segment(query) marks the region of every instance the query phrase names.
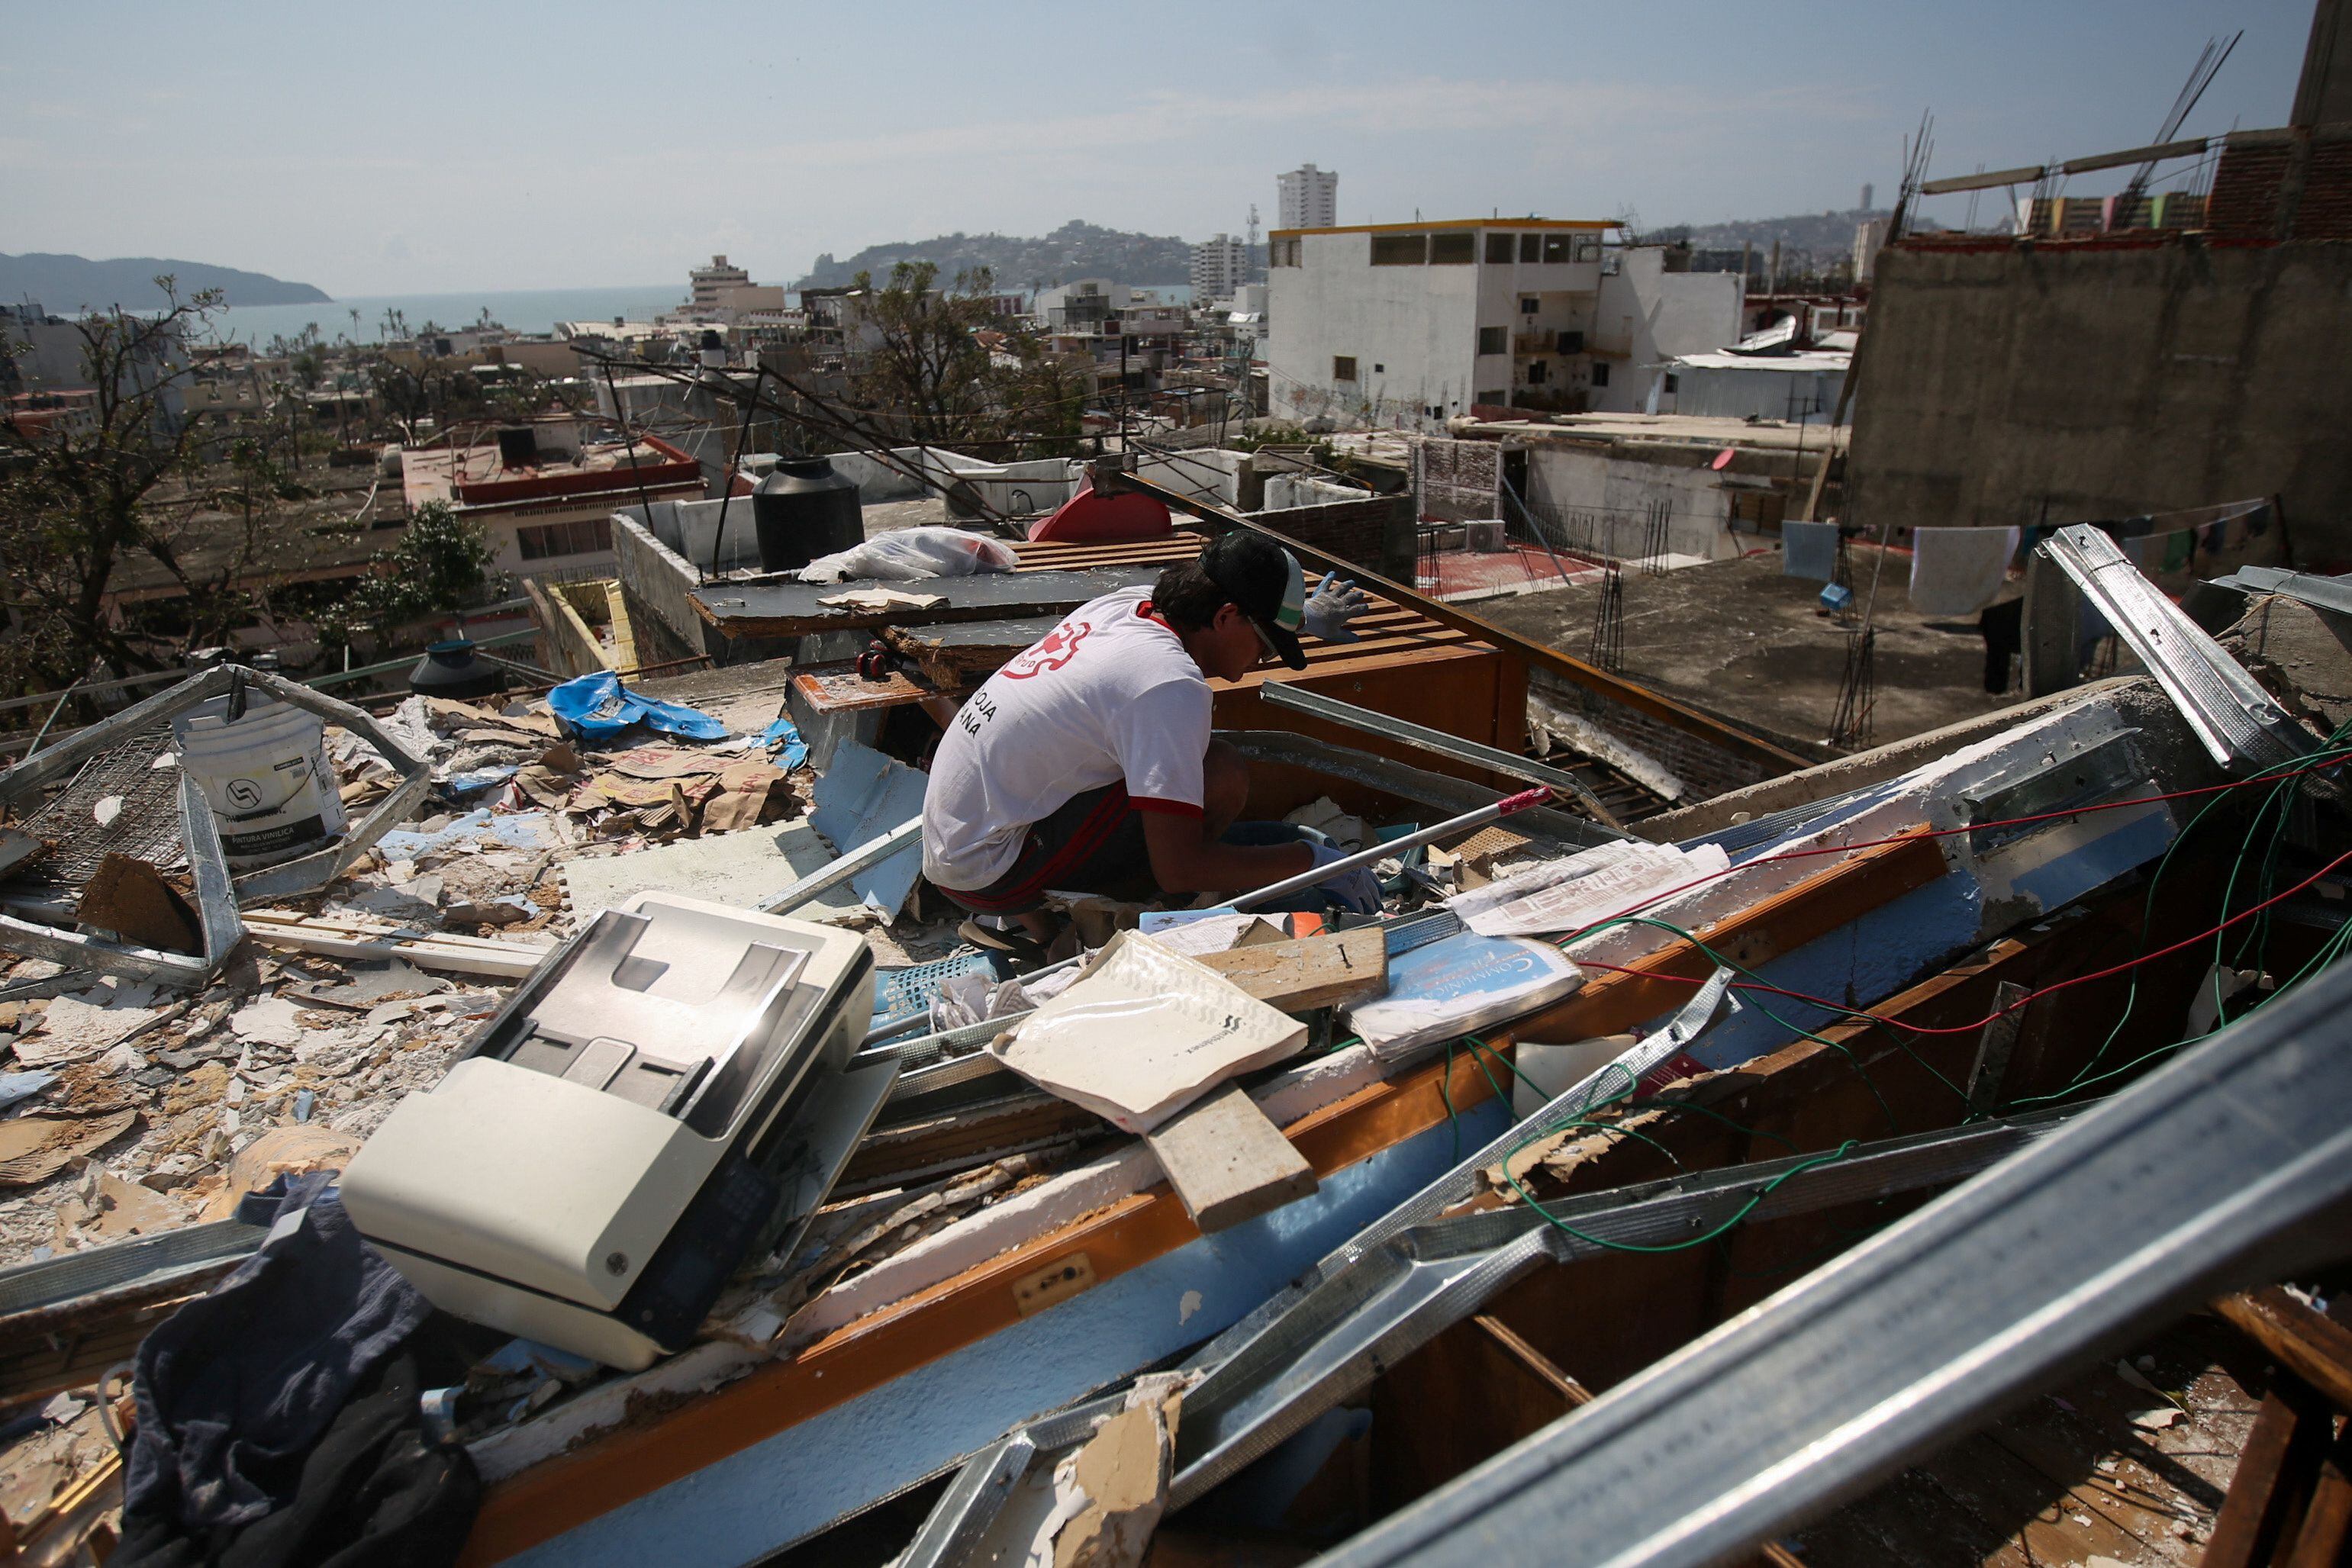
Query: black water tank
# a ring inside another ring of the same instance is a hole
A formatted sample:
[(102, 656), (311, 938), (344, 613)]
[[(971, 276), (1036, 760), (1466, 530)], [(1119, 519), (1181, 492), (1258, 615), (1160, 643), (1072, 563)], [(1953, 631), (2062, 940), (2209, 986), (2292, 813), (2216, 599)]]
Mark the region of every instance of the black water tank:
[(475, 643), (466, 638), (432, 643), (408, 676), (414, 693), (463, 701), (503, 690), (507, 674), (500, 667), (477, 655)]
[(761, 570), (774, 572), (796, 569), (821, 556), (849, 549), (865, 540), (862, 507), (855, 483), (836, 472), (826, 457), (784, 458), (757, 485), (752, 497), (755, 527)]

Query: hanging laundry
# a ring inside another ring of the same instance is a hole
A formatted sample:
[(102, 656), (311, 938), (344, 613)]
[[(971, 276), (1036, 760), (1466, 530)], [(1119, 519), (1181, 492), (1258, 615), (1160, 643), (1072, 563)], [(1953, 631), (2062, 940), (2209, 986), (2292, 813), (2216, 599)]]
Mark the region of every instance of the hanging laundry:
[(1785, 521), (1781, 526), (1783, 558), (1782, 575), (1821, 581), (1830, 580), (1834, 573), (1838, 525), (1832, 522)]
[(2019, 528), (1916, 528), (1913, 537), (1914, 554), (1909, 592), (1913, 610), (1924, 615), (1948, 616), (1973, 615), (1997, 598), (2021, 536)]

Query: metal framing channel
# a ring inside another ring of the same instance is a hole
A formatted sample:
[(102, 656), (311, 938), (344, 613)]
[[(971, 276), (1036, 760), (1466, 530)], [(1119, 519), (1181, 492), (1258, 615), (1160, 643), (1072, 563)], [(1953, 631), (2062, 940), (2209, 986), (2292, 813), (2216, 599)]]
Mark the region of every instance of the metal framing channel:
[(1658, 1247), (1722, 1226), (1760, 1196), (1749, 1221), (1785, 1218), (1953, 1183), (1977, 1174), (2047, 1131), (2047, 1117), (2014, 1124), (1979, 1124), (1866, 1145), (1831, 1165), (1799, 1156), (1602, 1193), (1549, 1206), (1554, 1217), (1597, 1239), (1571, 1236), (1525, 1206), (1433, 1221), (1395, 1239), (1339, 1292), (1301, 1303), (1251, 1346), (1215, 1370), (1186, 1397), (1170, 1506), (1181, 1509), (1262, 1457), (1450, 1325), (1472, 1315), (1503, 1290), (1547, 1262), (1566, 1264), (1609, 1254), (1613, 1244)]
[(178, 821), (194, 892), (203, 951), (195, 956), (163, 950), (80, 931), (68, 931), (0, 914), (0, 948), (131, 979), (182, 988), (199, 988), (226, 960), (245, 934), (214, 814), (194, 780), (179, 772), (177, 787)]
[(1720, 1561), (1818, 1514), (1983, 1422), (2056, 1376), (2221, 1291), (2340, 1258), (2352, 1247), (2352, 1132), (2340, 1109), (2352, 1094), (2352, 965), (2339, 964), (1722, 1327), (1384, 1521), (1320, 1561), (1350, 1568), (1386, 1563), (1695, 1565)]
[(1273, 705), (1483, 768), (1507, 777), (1551, 787), (1580, 801), (1615, 839), (1629, 840), (1633, 837), (1590, 788), (1569, 772), (1496, 748), (1365, 709), (1286, 682), (1267, 680), (1259, 688), (1260, 698)]
[(2344, 615), (2352, 615), (2352, 577), (2328, 577), (2263, 567), (2244, 566), (2230, 575), (2211, 580), (2213, 585), (2235, 590), (2249, 594), (2279, 594), (2314, 607)]
[[(1782, 1180), (1750, 1215), (1756, 1221), (1783, 1218), (1961, 1181), (2047, 1133), (2070, 1113), (2053, 1113), (2012, 1124), (1993, 1123), (1914, 1135), (1863, 1147), (1831, 1166), (1794, 1157), (1589, 1195), (1551, 1206), (1553, 1216), (1598, 1239), (1572, 1237), (1524, 1206), (1435, 1220), (1396, 1237), (1383, 1249), (1379, 1268), (1342, 1296), (1320, 1296), (1277, 1320), (1274, 1332), (1210, 1371), (1184, 1397), (1168, 1509), (1185, 1507), (1373, 1380), (1379, 1374), (1539, 1266), (1602, 1257), (1611, 1244), (1659, 1245), (1723, 1222), (1777, 1179)], [(901, 1563), (903, 1568), (954, 1568), (982, 1537), (1031, 1464), (1086, 1437), (1098, 1418), (1123, 1407), (1123, 1390), (1023, 1427), (971, 1458), (935, 1505)]]
[(2040, 546), (2103, 614), (2156, 678), (2219, 765), (2225, 767), (2264, 766), (2292, 760), (2315, 749), (2310, 738), (2234, 659), (2140, 573), (2110, 537), (2090, 525), (2070, 525)]
[[(1214, 733), (1239, 751), (1245, 760), (1296, 767), (1369, 787), (1415, 803), (1457, 814), (1502, 799), (1503, 791), (1292, 732), (1268, 729), (1220, 730)], [(1585, 847), (1617, 841), (1621, 836), (1589, 820), (1561, 811), (1541, 807), (1516, 813), (1511, 821), (1515, 830), (1535, 831), (1565, 843)]]
[(328, 848), (235, 877), (236, 897), (242, 903), (288, 896), (326, 886), (341, 875), (393, 825), (407, 818), (432, 786), (430, 765), (414, 757), (368, 713), (271, 673), (232, 664), (218, 664), (99, 723), (76, 731), (62, 741), (0, 774), (0, 800), (15, 802), (125, 738), (226, 692), (239, 681), (356, 734), (373, 746), (404, 776), (388, 795)]

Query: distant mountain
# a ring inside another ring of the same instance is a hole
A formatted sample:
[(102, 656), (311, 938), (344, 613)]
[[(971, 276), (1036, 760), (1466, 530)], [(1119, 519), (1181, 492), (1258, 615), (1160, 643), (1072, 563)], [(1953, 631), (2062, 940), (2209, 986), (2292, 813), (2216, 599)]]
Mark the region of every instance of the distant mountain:
[[(845, 287), (862, 270), (883, 283), (897, 262), (928, 260), (937, 265), (941, 284), (950, 283), (959, 272), (988, 267), (998, 288), (1009, 291), (1095, 277), (1131, 286), (1178, 286), (1189, 284), (1192, 245), (1181, 238), (1113, 230), (1074, 220), (1042, 238), (1024, 238), (995, 234), (940, 235), (928, 240), (894, 242), (871, 246), (840, 261), (828, 253), (820, 255), (810, 273), (788, 287), (794, 288)], [(1254, 256), (1254, 266), (1264, 267), (1264, 246)]]
[(1685, 237), (1698, 249), (1738, 250), (1745, 243), (1753, 245), (1759, 254), (1767, 254), (1777, 238), (1784, 252), (1829, 256), (1850, 255), (1859, 224), (1871, 219), (1892, 217), (1887, 210), (1858, 209), (1697, 225), (1680, 225), (1643, 235), (1650, 240), (1667, 240)]
[(140, 310), (162, 308), (166, 298), (152, 281), (160, 275), (173, 275), (183, 301), (205, 288), (223, 289), (227, 306), (330, 303), (332, 297), (310, 285), (286, 281), (257, 273), (178, 259), (142, 257), (92, 260), (75, 255), (30, 253), (0, 256), (0, 302), (11, 304), (28, 299), (59, 314), (119, 306)]

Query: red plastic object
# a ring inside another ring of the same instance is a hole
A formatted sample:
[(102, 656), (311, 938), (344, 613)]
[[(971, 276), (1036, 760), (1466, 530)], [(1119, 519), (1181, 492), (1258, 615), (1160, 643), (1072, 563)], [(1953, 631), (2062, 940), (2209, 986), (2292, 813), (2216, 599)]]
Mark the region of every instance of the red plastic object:
[(1709, 468), (1719, 473), (1727, 468), (1737, 456), (1736, 448), (1727, 447), (1720, 451), (1709, 464)]
[(1168, 507), (1154, 497), (1136, 491), (1108, 495), (1094, 492), (1090, 476), (1082, 479), (1076, 492), (1060, 507), (1033, 526), (1028, 538), (1033, 541), (1112, 543), (1163, 538), (1174, 532)]

